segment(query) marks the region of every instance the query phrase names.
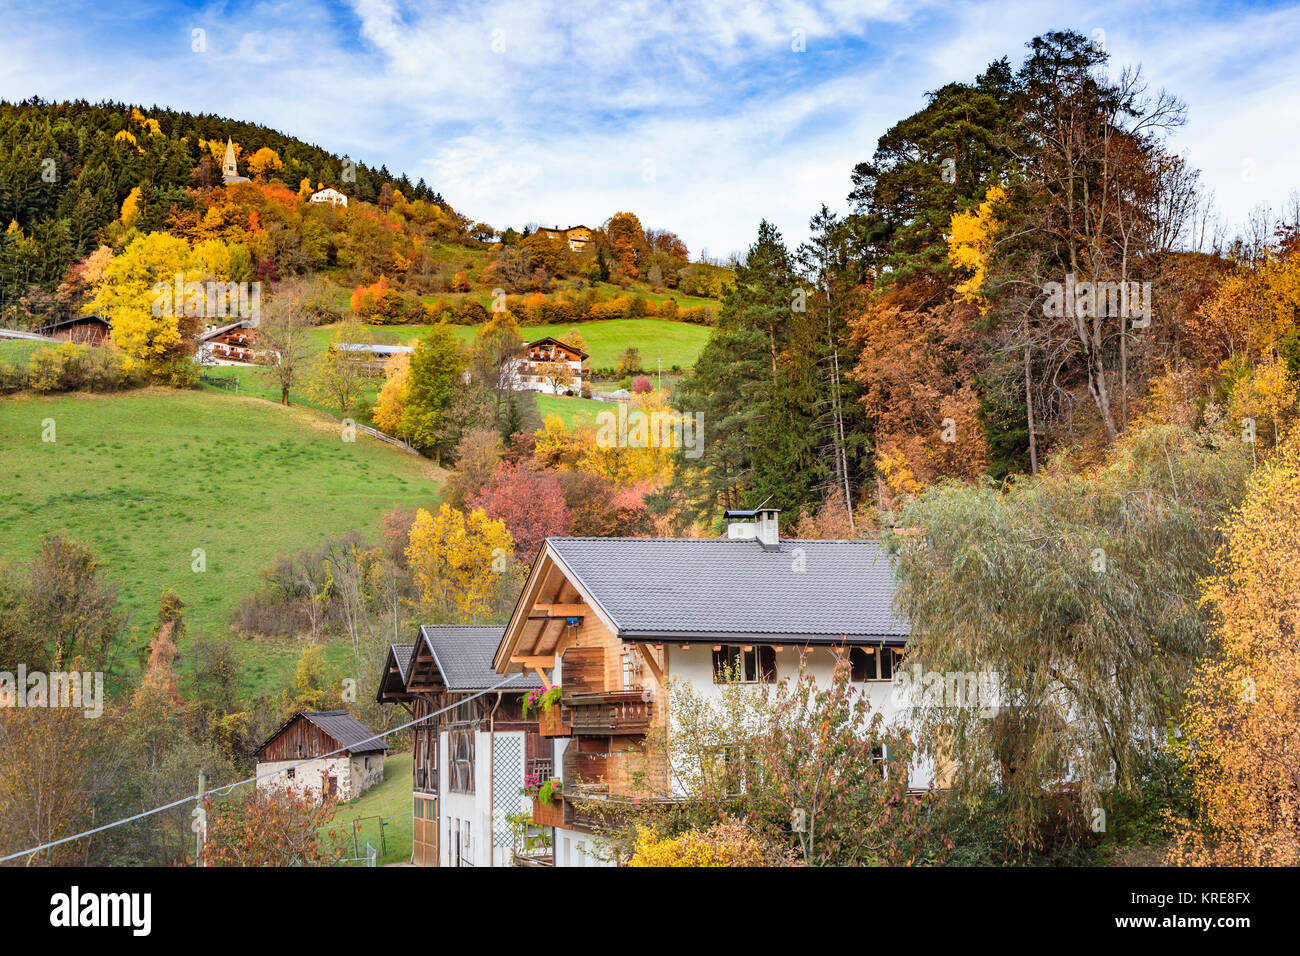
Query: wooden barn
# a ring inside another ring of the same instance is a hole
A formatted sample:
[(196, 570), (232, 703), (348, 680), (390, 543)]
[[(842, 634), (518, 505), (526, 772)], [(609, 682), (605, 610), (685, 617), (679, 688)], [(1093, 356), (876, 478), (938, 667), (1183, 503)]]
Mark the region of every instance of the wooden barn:
[(321, 712), (297, 712), (282, 725), (255, 751), (259, 789), (291, 789), (325, 799), (350, 800), (383, 780), (383, 767), (388, 745), (344, 709)]
[(109, 320), (99, 315), (87, 315), (68, 318), (48, 323), (39, 330), (41, 334), (51, 338), (78, 344), (99, 345), (109, 336), (111, 329)]

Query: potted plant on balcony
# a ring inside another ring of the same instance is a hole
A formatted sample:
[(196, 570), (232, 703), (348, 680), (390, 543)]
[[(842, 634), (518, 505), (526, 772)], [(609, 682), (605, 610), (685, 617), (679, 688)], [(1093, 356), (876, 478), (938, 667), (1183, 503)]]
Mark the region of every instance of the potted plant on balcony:
[(537, 773), (526, 774), (523, 792), (533, 799), (533, 824), (541, 826), (557, 826), (563, 823), (563, 781), (558, 778), (549, 778), (543, 781)]
[(525, 719), (534, 711), (538, 714), (540, 735), (544, 737), (560, 737), (569, 735), (569, 728), (563, 724), (561, 707), (559, 706), (562, 690), (558, 684), (546, 690), (537, 689), (529, 692), (522, 698), (522, 714)]

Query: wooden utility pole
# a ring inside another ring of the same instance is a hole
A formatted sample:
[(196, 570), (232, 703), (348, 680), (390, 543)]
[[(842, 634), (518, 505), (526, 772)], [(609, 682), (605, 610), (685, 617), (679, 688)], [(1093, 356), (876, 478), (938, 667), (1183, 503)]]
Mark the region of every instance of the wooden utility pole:
[(206, 828), (206, 810), (204, 806), (204, 798), (206, 787), (206, 773), (200, 769), (198, 776), (197, 808), (199, 812), (196, 821), (195, 833), (196, 841), (196, 851), (195, 856), (196, 866), (203, 867), (202, 854)]

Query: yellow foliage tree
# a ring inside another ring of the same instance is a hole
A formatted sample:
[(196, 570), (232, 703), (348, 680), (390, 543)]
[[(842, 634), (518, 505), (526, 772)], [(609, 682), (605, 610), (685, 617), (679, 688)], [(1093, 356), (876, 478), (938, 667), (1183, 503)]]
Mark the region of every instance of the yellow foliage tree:
[(372, 417), (377, 427), (382, 431), (395, 435), (400, 431), (404, 414), (410, 374), (410, 359), (408, 354), (400, 353), (392, 356), (385, 362), (386, 379), (378, 394)]
[(277, 152), (265, 146), (256, 151), (247, 162), (247, 167), (252, 173), (254, 178), (260, 182), (265, 182), (271, 175), (284, 169), (284, 164)]
[(436, 515), (420, 508), (411, 529), (406, 555), (421, 593), (421, 605), (424, 612), (452, 622), (473, 622), (491, 610), (491, 602), (501, 583), (514, 542), (503, 521), (489, 519), (480, 508), (466, 514), (443, 503)]
[(744, 867), (789, 866), (796, 863), (793, 855), (778, 852), (761, 840), (740, 819), (728, 818), (711, 825), (707, 830), (692, 829), (672, 838), (662, 837), (656, 830), (638, 825), (633, 854), (627, 865), (634, 867)]
[(995, 213), (996, 207), (1006, 201), (1006, 192), (999, 186), (991, 186), (987, 192), (985, 200), (974, 210), (966, 213), (956, 213), (952, 218), (948, 240), (949, 260), (954, 267), (969, 272), (969, 278), (954, 285), (954, 292), (966, 302), (975, 302), (981, 300), (998, 223)]
[(137, 186), (132, 188), (122, 205), (120, 215), (120, 221), (126, 226), (132, 225), (138, 217), (141, 198), (141, 188)]
[(680, 454), (681, 434), (680, 415), (669, 407), (661, 393), (653, 392), (635, 396), (629, 405), (625, 433), (616, 410), (602, 412), (595, 433), (585, 430), (575, 436), (581, 447), (578, 468), (602, 476), (618, 484), (648, 482), (658, 487), (672, 478), (674, 455)]
[(156, 374), (170, 374), (169, 364), (188, 356), (190, 343), (199, 321), (192, 308), (187, 311), (186, 301), (174, 302), (175, 276), (181, 276), (184, 283), (200, 283), (209, 277), (224, 280), (224, 275), (208, 276), (199, 258), (184, 239), (164, 233), (151, 233), (135, 239), (105, 267), (86, 311), (103, 315), (110, 320), (113, 339), (131, 361), (141, 363)]
[(1297, 389), (1289, 374), (1286, 362), (1277, 357), (1258, 364), (1237, 383), (1233, 390), (1229, 407), (1230, 420), (1251, 432), (1266, 447), (1274, 447), (1285, 428), (1295, 415), (1297, 396)]
[(1226, 542), (1217, 560), (1219, 574), (1208, 583), (1202, 599), (1214, 616), (1211, 651), (1202, 662), (1189, 691), (1188, 709), (1183, 725), (1184, 756), (1190, 768), (1199, 818), (1185, 823), (1170, 853), (1171, 863), (1201, 865), (1300, 865), (1300, 612), (1300, 449), (1292, 436), (1254, 476), (1244, 504), (1228, 525)]

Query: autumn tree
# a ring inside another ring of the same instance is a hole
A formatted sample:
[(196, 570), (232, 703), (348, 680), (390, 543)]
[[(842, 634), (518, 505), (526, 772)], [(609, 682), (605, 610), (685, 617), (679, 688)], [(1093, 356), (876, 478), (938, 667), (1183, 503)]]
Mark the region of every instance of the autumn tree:
[(205, 307), (199, 307), (191, 292), (185, 292), (182, 301), (174, 301), (176, 276), (181, 276), (182, 285), (226, 276), (209, 276), (187, 241), (164, 233), (154, 232), (131, 241), (121, 254), (109, 261), (86, 309), (109, 318), (114, 341), (132, 361), (140, 363), (157, 379), (177, 384), (189, 384), (193, 376), (186, 368)]
[(422, 609), (442, 622), (461, 623), (476, 621), (489, 612), (507, 570), (514, 542), (504, 522), (488, 518), (480, 508), (461, 513), (444, 503), (436, 514), (420, 508), (411, 529), (406, 557), (420, 591)]
[[(117, 606), (118, 588), (109, 577), (106, 569), (85, 544), (57, 534), (42, 537), (20, 596), (15, 594), (15, 615), (8, 620), (23, 632), (23, 643), (3, 649), (7, 664), (25, 663), (30, 668), (55, 670), (70, 666), (78, 659), (95, 669), (104, 669), (110, 662), (115, 641), (120, 637), (124, 619)], [(25, 648), (26, 659), (9, 657), (20, 648)]]
[[(880, 712), (873, 713), (865, 695), (851, 685), (849, 662), (840, 659), (830, 679), (819, 684), (802, 658), (795, 676), (780, 680), (766, 692), (724, 679), (716, 694), (703, 694), (690, 685), (673, 679), (669, 686), (672, 746), (667, 749), (673, 783), (701, 812), (743, 813), (766, 839), (789, 848), (808, 865), (861, 865), (902, 864), (919, 861), (926, 849), (926, 805), (908, 794), (909, 767), (914, 750), (905, 731), (886, 725)], [(659, 737), (651, 736), (651, 748), (663, 746)]]
[(315, 350), (311, 337), (312, 320), (306, 304), (307, 287), (296, 280), (288, 280), (281, 285), (264, 310), (265, 314), (258, 326), (257, 336), (260, 353), (259, 362), (263, 367), (265, 376), (279, 389), (282, 404), (289, 405), (291, 391), (300, 384), (309, 367)]
[(265, 182), (284, 170), (284, 164), (277, 152), (269, 147), (261, 147), (247, 161), (247, 167), (257, 182)]
[(1252, 477), (1244, 503), (1228, 523), (1225, 542), (1215, 561), (1216, 574), (1206, 582), (1204, 598), (1213, 618), (1210, 646), (1188, 690), (1180, 750), (1191, 771), (1198, 816), (1185, 823), (1170, 856), (1174, 865), (1293, 866), (1300, 862), (1300, 752), (1300, 650), (1295, 639), (1300, 630), (1300, 545), (1295, 532), (1300, 523), (1300, 448), (1291, 440)]
[(490, 481), (502, 456), (502, 441), (499, 432), (495, 428), (473, 427), (463, 433), (456, 449), (456, 470), (448, 479), (444, 487), (444, 500), (454, 508), (463, 510), (469, 496), (475, 494)]
[(547, 537), (565, 535), (568, 526), (570, 514), (556, 473), (539, 469), (532, 461), (499, 463), (487, 483), (467, 498), (467, 507), (480, 510), (489, 518), (502, 521), (514, 542), (516, 558), (530, 565)]
[(395, 435), (401, 430), (410, 375), (410, 358), (408, 353), (398, 353), (389, 357), (385, 362), (385, 380), (379, 391), (372, 417), (377, 427), (386, 433)]
[[(99, 721), (87, 719), (80, 710), (69, 708), (18, 708), (7, 706), (0, 709), (0, 749), (6, 757), (0, 763), (0, 855), (18, 852), (90, 829), (94, 820), (94, 807), (115, 784), (112, 744)], [(86, 841), (74, 841), (20, 859), (24, 865), (85, 865), (92, 848)]]
[(347, 323), (340, 326), (332, 336), (330, 345), (318, 358), (311, 375), (311, 390), (317, 398), (335, 406), (345, 416), (358, 405), (365, 393), (365, 389), (370, 377), (369, 364), (372, 354), (363, 349), (348, 349), (343, 346), (368, 344), (372, 339), (369, 329), (359, 323)]
[(644, 231), (638, 218), (630, 212), (617, 212), (604, 225), (603, 231), (608, 238), (612, 260), (623, 274), (634, 279), (640, 276), (641, 268), (649, 253), (649, 248)]
[(255, 787), (240, 795), (215, 805), (211, 799), (204, 801), (207, 823), (201, 860), (203, 866), (330, 866), (343, 857), (346, 845), (342, 828), (330, 828), (334, 813), (334, 803), (290, 790)]
[(1060, 465), (1037, 478), (1023, 478), (1004, 490), (954, 483), (935, 485), (903, 504), (895, 519), (902, 533), (888, 539), (897, 556), (899, 608), (911, 624), (906, 665), (915, 676), (984, 674), (993, 689), (975, 705), (968, 693), (927, 695), (911, 709), (918, 742), (925, 752), (955, 760), (954, 792), (969, 797), (999, 786), (1006, 797), (1003, 826), (1021, 845), (1032, 845), (1044, 812), (1045, 789), (1067, 775), (1079, 785), (1083, 809), (1100, 806), (1104, 792), (1131, 785), (1135, 770), (1150, 758), (1206, 643), (1205, 619), (1198, 605), (1199, 583), (1221, 538), (1221, 522), (1241, 496), (1251, 456), (1240, 442), (1208, 446), (1200, 434), (1175, 426), (1149, 426), (1127, 435), (1104, 465), (1074, 472)]

